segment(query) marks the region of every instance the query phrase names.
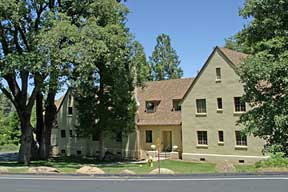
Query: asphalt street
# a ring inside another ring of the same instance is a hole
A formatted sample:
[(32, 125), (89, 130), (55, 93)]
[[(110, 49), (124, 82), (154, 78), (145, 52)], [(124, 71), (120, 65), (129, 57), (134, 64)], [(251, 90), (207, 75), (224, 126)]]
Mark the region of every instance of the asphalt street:
[(0, 192), (93, 192), (163, 192), (195, 192), (258, 192), (288, 192), (288, 175), (273, 175), (261, 176), (257, 175), (231, 176), (181, 176), (137, 177), (107, 177), (77, 176), (54, 176), (26, 175), (0, 175)]
[(17, 160), (18, 156), (18, 152), (0, 152), (0, 161), (13, 161)]

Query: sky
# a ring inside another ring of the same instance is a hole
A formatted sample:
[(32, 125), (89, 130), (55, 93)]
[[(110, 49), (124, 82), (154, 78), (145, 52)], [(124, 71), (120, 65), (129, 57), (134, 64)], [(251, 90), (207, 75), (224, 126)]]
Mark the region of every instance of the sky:
[(230, 37), (242, 29), (246, 22), (243, 18), (239, 16), (239, 9), (244, 5), (244, 0), (127, 0), (125, 4), (130, 10), (128, 17), (127, 25), (134, 36), (144, 47), (147, 58), (151, 55), (156, 44), (156, 37), (162, 33), (168, 34), (171, 38), (171, 42), (172, 46), (176, 51), (181, 61), (180, 65), (184, 72), (184, 77), (194, 77), (204, 64), (209, 55), (215, 46), (225, 46), (225, 38)]

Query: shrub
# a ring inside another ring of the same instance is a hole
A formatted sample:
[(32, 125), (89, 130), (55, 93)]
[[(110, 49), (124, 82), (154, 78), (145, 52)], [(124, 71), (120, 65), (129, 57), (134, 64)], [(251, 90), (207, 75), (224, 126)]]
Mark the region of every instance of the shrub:
[(287, 159), (284, 155), (284, 153), (277, 153), (272, 155), (270, 155), (272, 156), (265, 160), (262, 160), (256, 163), (255, 165), (257, 168), (274, 167), (288, 167), (288, 157)]

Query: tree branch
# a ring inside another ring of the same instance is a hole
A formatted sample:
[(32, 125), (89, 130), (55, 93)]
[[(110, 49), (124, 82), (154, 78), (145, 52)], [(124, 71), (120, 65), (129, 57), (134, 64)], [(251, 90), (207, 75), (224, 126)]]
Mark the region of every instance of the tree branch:
[(14, 75), (10, 74), (6, 74), (8, 75), (4, 75), (3, 77), (7, 82), (10, 90), (12, 94), (16, 99), (17, 96), (18, 98), (21, 91), (17, 82)]
[(27, 40), (25, 32), (24, 32), (20, 26), (17, 26), (16, 28), (19, 32), (26, 47), (27, 51), (30, 51), (30, 47)]
[(8, 99), (12, 102), (15, 107), (16, 107), (16, 104), (14, 99), (10, 92), (4, 87), (2, 86), (4, 85), (0, 84), (0, 89)]
[(4, 55), (7, 55), (9, 52), (9, 46), (7, 41), (5, 37), (5, 32), (1, 23), (0, 24), (0, 30), (1, 40), (0, 40), (1, 42)]
[[(34, 83), (35, 85), (31, 95), (29, 98), (28, 102), (26, 106), (28, 111), (32, 110), (34, 103), (36, 99), (36, 96), (41, 87), (43, 80), (46, 78), (40, 75), (41, 74), (36, 74), (34, 79)], [(40, 81), (41, 83), (39, 83)]]

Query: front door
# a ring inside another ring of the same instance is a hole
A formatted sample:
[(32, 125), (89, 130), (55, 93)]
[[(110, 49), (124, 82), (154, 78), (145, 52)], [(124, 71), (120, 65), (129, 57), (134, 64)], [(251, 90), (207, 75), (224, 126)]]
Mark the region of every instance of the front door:
[(162, 151), (167, 152), (171, 152), (172, 150), (172, 131), (163, 131), (162, 134), (162, 141), (163, 147)]

